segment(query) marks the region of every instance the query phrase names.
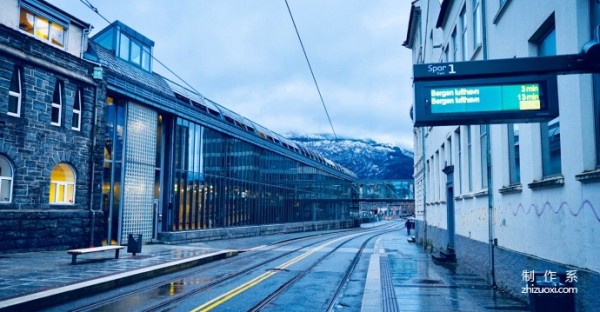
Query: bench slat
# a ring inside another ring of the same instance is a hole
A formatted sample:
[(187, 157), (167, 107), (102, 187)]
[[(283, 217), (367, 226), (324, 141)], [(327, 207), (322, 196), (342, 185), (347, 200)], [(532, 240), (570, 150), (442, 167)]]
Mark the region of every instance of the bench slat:
[(87, 248), (85, 248), (68, 250), (67, 252), (70, 254), (75, 254), (73, 253), (80, 254), (105, 251), (109, 250), (122, 249), (125, 247), (123, 246), (112, 245), (108, 246), (104, 246)]
[(67, 253), (72, 255), (72, 264), (76, 264), (76, 259), (77, 255), (98, 252), (113, 250), (115, 251), (115, 259), (118, 259), (119, 255), (119, 251), (124, 248), (124, 246), (114, 245), (109, 245), (107, 246), (93, 247), (89, 248), (73, 249), (67, 251)]

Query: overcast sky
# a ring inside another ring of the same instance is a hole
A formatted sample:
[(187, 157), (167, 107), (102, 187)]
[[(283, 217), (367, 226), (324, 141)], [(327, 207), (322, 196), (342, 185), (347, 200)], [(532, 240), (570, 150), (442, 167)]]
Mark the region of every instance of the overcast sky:
[[(284, 0), (186, 0), (156, 1), (89, 0), (108, 21), (119, 20), (155, 42), (154, 56), (169, 67), (206, 97), (280, 134), (295, 132), (304, 134), (332, 132), (299, 43)], [(410, 51), (401, 45), (405, 38), (410, 5), (409, 0), (288, 0), (291, 9), (338, 137), (368, 138), (412, 148), (412, 124), (408, 113), (413, 100), (411, 85), (412, 68)], [(49, 0), (55, 5), (95, 27), (92, 35), (106, 27), (107, 23), (78, 0)], [(153, 70), (170, 78), (164, 69), (155, 63)]]

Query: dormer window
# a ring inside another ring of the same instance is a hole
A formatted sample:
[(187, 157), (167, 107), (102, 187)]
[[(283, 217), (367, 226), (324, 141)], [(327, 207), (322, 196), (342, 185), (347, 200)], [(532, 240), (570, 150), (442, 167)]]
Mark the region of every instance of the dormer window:
[(42, 16), (37, 15), (27, 9), (21, 8), (20, 15), (19, 28), (24, 31), (33, 35), (37, 38), (59, 47), (64, 48), (65, 42), (65, 27)]
[(145, 70), (150, 71), (150, 47), (149, 47), (134, 39), (132, 39), (125, 34), (121, 32), (120, 37), (119, 57), (141, 67)]
[(154, 46), (154, 42), (121, 22), (115, 21), (110, 26), (105, 28), (91, 38), (96, 43), (113, 52), (115, 56), (150, 72), (152, 71), (152, 50)]

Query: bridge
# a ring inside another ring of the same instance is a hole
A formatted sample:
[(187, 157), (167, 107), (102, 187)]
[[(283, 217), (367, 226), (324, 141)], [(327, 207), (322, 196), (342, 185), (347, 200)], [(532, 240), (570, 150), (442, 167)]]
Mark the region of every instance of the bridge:
[(392, 217), (414, 215), (414, 180), (358, 180), (353, 183), (353, 209), (360, 218), (371, 217), (377, 215), (381, 216)]

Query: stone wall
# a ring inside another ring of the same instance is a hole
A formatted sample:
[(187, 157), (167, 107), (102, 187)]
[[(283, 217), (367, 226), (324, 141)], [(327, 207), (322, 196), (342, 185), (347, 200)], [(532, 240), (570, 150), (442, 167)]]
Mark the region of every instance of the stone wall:
[(258, 236), (301, 232), (316, 231), (350, 228), (357, 226), (354, 220), (332, 220), (330, 221), (324, 221), (302, 222), (264, 225), (241, 227), (222, 228), (202, 230), (171, 232), (167, 232), (159, 233), (158, 240), (166, 244), (177, 244), (216, 240)]
[[(95, 114), (103, 108), (104, 86), (99, 88), (91, 76), (94, 65), (66, 52), (13, 29), (0, 24), (0, 154), (11, 162), (13, 169), (12, 202), (0, 204), (0, 252), (8, 252), (53, 249), (88, 246), (90, 242), (90, 202), (98, 210), (101, 197), (102, 157), (102, 147), (94, 146), (93, 134), (102, 125), (94, 125)], [(75, 196), (74, 203), (61, 205), (49, 204), (50, 176), (52, 170), (58, 163), (66, 163), (74, 169), (76, 178)], [(21, 108), (19, 117), (7, 115), (10, 80), (16, 67), (22, 72)], [(52, 100), (57, 80), (61, 82), (64, 90), (60, 126), (51, 125)], [(81, 127), (79, 131), (72, 129), (73, 105), (78, 88), (82, 93), (82, 110)], [(94, 196), (90, 196), (93, 175)], [(93, 156), (93, 151), (99, 155)]]

